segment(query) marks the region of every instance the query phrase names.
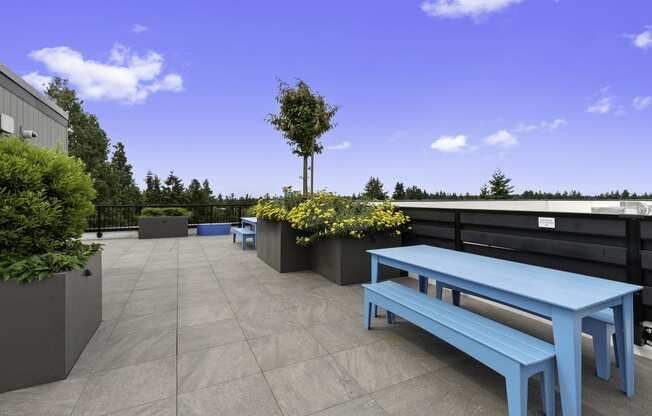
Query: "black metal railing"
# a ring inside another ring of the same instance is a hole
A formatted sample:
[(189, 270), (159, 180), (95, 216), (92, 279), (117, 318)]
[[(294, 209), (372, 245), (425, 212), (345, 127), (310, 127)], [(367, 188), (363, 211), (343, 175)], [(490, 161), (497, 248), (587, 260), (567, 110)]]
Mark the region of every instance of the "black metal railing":
[(254, 203), (236, 203), (234, 204), (205, 204), (199, 205), (183, 204), (167, 205), (153, 204), (131, 205), (96, 205), (93, 214), (89, 216), (86, 232), (96, 232), (98, 237), (102, 237), (103, 232), (110, 231), (119, 231), (134, 230), (138, 228), (138, 218), (140, 217), (142, 209), (146, 207), (179, 207), (187, 209), (191, 214), (189, 218), (189, 227), (196, 227), (197, 224), (206, 223), (230, 223), (235, 224), (240, 222), (240, 218), (249, 214)]

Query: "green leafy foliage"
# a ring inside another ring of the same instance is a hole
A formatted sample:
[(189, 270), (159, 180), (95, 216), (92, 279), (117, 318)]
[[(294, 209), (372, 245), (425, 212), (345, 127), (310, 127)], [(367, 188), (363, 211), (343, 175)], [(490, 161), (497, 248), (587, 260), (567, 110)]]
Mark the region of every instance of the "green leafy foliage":
[(14, 279), (26, 282), (66, 270), (78, 264), (84, 264), (90, 255), (97, 250), (97, 246), (84, 246), (78, 241), (86, 225), (86, 218), (93, 210), (92, 201), (96, 194), (91, 180), (82, 162), (59, 151), (41, 148), (18, 138), (2, 138), (0, 142), (0, 275), (3, 280)]
[(365, 186), (362, 196), (367, 199), (374, 200), (385, 200), (387, 197), (387, 193), (383, 189), (383, 184), (378, 177), (371, 177)]
[[(285, 140), (291, 147), (293, 153), (303, 158), (303, 194), (308, 195), (308, 159), (314, 157), (314, 153), (321, 153), (323, 147), (319, 142), (320, 137), (335, 126), (332, 120), (338, 110), (337, 106), (328, 105), (324, 97), (315, 92), (303, 80), (298, 80), (295, 87), (279, 80), (279, 90), (276, 100), (280, 106), (279, 114), (270, 114), (267, 120), (274, 128), (282, 133)], [(314, 164), (310, 169), (312, 177), (314, 178)]]
[(141, 217), (148, 217), (171, 216), (183, 216), (190, 217), (190, 212), (184, 208), (176, 207), (147, 207), (142, 209), (141, 213)]

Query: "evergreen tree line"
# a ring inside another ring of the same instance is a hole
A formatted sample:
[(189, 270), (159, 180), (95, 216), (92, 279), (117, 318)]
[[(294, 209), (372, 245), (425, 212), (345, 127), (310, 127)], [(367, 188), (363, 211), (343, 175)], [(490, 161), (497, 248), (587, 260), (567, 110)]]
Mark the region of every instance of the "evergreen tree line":
[(134, 178), (132, 165), (128, 161), (124, 144), (118, 141), (113, 146), (106, 132), (102, 129), (96, 116), (86, 111), (83, 106), (84, 102), (77, 95), (76, 91), (70, 87), (68, 81), (57, 77), (46, 87), (46, 93), (63, 109), (69, 113), (68, 153), (82, 160), (93, 181), (97, 194), (95, 204), (100, 205), (180, 204), (205, 204), (218, 203), (253, 202), (256, 198), (249, 196), (237, 197), (233, 194), (225, 196), (221, 194), (215, 196), (207, 179), (200, 183), (198, 179), (192, 179), (187, 188), (183, 184), (182, 180), (171, 171), (163, 183), (158, 176), (149, 171), (145, 179), (146, 189), (141, 192)]
[(353, 198), (364, 198), (374, 200), (384, 200), (390, 197), (394, 200), (474, 200), (497, 199), (532, 200), (603, 200), (652, 199), (652, 193), (637, 194), (627, 190), (606, 192), (595, 195), (584, 194), (575, 190), (559, 192), (553, 192), (526, 190), (519, 194), (515, 193), (511, 180), (500, 170), (496, 170), (486, 184), (482, 185), (478, 194), (461, 194), (442, 191), (432, 193), (413, 185), (408, 187), (402, 182), (397, 182), (391, 195), (384, 190), (384, 186), (378, 177), (370, 177), (361, 194), (354, 194)]

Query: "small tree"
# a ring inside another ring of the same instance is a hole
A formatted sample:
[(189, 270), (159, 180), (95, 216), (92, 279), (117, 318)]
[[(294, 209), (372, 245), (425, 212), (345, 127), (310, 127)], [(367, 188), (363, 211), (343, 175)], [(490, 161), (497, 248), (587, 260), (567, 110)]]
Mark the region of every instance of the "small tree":
[[(320, 137), (335, 126), (332, 120), (339, 107), (327, 104), (324, 97), (315, 92), (302, 80), (298, 80), (296, 86), (292, 87), (283, 81), (279, 81), (279, 92), (275, 100), (280, 104), (280, 114), (270, 114), (266, 120), (277, 130), (282, 132), (283, 136), (292, 149), (293, 153), (303, 158), (303, 194), (308, 195), (308, 160), (311, 159), (311, 178), (314, 178), (314, 154), (321, 152), (323, 148), (319, 141)], [(311, 185), (310, 192), (314, 191)], [(314, 184), (313, 179), (310, 184)]]
[(363, 195), (364, 198), (375, 200), (383, 200), (387, 198), (387, 193), (383, 189), (383, 185), (379, 178), (375, 177), (371, 177), (367, 183), (364, 188)]
[(507, 177), (499, 168), (493, 174), (488, 184), (491, 197), (499, 199), (504, 199), (509, 198), (512, 193), (514, 188), (511, 184), (511, 179)]
[(406, 194), (404, 184), (401, 182), (397, 182), (395, 186), (394, 191), (392, 197), (395, 200), (401, 200), (406, 199)]
[(151, 172), (151, 170), (147, 172), (145, 180), (146, 184), (146, 188), (143, 194), (143, 199), (146, 204), (159, 204), (163, 201), (161, 181), (159, 177)]

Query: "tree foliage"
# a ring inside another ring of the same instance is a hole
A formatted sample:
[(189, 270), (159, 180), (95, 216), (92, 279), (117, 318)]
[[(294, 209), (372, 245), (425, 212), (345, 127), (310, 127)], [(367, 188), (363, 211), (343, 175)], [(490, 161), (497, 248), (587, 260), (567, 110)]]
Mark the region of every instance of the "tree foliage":
[[(303, 194), (308, 195), (308, 160), (316, 153), (321, 153), (323, 147), (319, 141), (320, 137), (335, 126), (332, 120), (339, 107), (328, 104), (324, 97), (315, 92), (303, 80), (298, 80), (294, 87), (280, 80), (276, 100), (280, 106), (279, 114), (269, 114), (267, 121), (277, 130), (281, 132), (284, 138), (291, 148), (293, 153), (303, 158)], [(314, 178), (314, 164), (311, 168), (311, 174)]]
[(406, 193), (404, 185), (402, 182), (398, 182), (395, 184), (394, 191), (392, 197), (392, 199), (397, 200), (402, 200), (406, 199)]
[(374, 200), (383, 200), (387, 198), (387, 193), (383, 189), (383, 185), (378, 177), (370, 177), (364, 188), (362, 196), (364, 198)]
[(497, 169), (492, 175), (488, 183), (488, 193), (491, 198), (498, 199), (504, 199), (509, 198), (512, 194), (514, 188), (511, 184), (511, 179), (506, 176), (500, 169)]

